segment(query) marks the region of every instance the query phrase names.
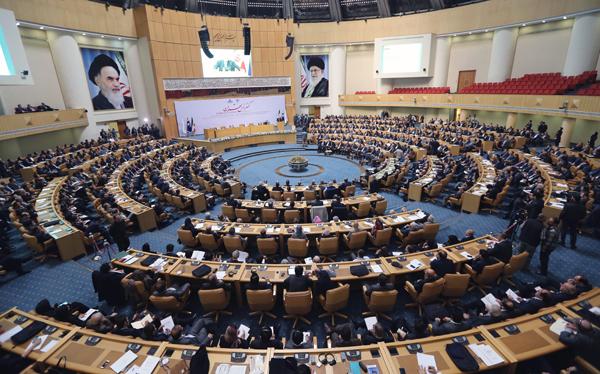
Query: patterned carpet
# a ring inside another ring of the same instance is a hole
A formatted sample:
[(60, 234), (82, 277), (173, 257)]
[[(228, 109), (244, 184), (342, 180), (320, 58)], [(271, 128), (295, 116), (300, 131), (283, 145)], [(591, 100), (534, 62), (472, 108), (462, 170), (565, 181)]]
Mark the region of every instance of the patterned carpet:
[[(25, 268), (32, 271), (18, 278), (13, 274), (0, 276), (0, 312), (16, 305), (23, 310), (31, 310), (41, 298), (48, 298), (52, 304), (67, 301), (79, 301), (91, 306), (99, 304), (91, 284), (91, 272), (99, 267), (100, 263), (108, 259), (108, 254), (104, 252), (102, 261), (92, 261), (93, 254), (78, 260), (66, 262), (50, 261), (41, 265), (31, 261), (25, 264)], [(441, 225), (437, 241), (444, 242), (451, 233), (461, 237), (468, 228), (474, 228), (477, 235), (500, 232), (506, 228), (508, 222), (493, 215), (473, 214), (460, 213), (432, 203), (417, 202), (405, 202), (400, 196), (383, 192), (388, 202), (388, 209), (398, 210), (405, 206), (409, 209), (420, 208), (432, 214)], [(600, 246), (600, 240), (584, 236), (579, 238), (577, 251), (560, 247), (552, 254), (549, 267), (551, 279), (558, 280), (580, 273), (588, 276), (595, 286), (600, 286), (600, 274), (597, 270), (600, 263), (596, 251)], [(286, 164), (287, 160), (295, 152), (282, 152), (277, 158), (272, 154), (248, 157), (235, 162), (236, 166), (245, 165), (241, 174), (243, 179), (251, 184), (258, 180), (282, 181), (286, 180), (274, 172), (274, 167)], [(319, 156), (309, 149), (305, 154), (310, 157), (311, 162), (323, 168), (323, 172), (316, 177), (309, 177), (308, 182), (313, 179), (320, 180), (342, 179), (344, 177), (355, 178), (360, 172), (359, 166), (351, 162), (332, 157)], [(131, 236), (132, 247), (139, 248), (147, 241), (153, 250), (164, 252), (166, 244), (175, 244), (176, 250), (182, 247), (177, 242), (176, 231), (183, 221), (183, 216), (162, 229)], [(274, 145), (235, 150), (225, 153), (224, 158), (238, 157), (245, 154), (276, 149), (297, 148), (299, 145)], [(231, 320), (251, 324), (248, 318), (247, 309), (243, 307), (237, 309)], [(405, 310), (402, 302), (398, 304), (395, 316), (409, 319), (414, 316), (414, 312)], [(521, 273), (517, 278), (523, 283), (542, 279), (529, 273)], [(353, 315), (360, 315), (360, 311), (364, 308), (362, 301), (351, 305), (348, 311)], [(14, 231), (12, 243), (17, 250), (27, 250)], [(277, 325), (281, 324), (281, 334), (285, 335), (289, 327), (288, 321), (278, 320)], [(539, 265), (537, 253), (532, 262), (532, 271), (537, 270)], [(313, 324), (312, 329), (322, 332), (322, 322)], [(320, 308), (315, 307), (311, 320), (315, 320)], [(218, 203), (212, 212), (220, 212), (220, 201)], [(279, 304), (276, 315), (284, 315)], [(194, 302), (192, 310), (199, 309)], [(406, 296), (402, 295), (401, 299), (405, 301)], [(265, 158), (269, 160), (257, 161)]]

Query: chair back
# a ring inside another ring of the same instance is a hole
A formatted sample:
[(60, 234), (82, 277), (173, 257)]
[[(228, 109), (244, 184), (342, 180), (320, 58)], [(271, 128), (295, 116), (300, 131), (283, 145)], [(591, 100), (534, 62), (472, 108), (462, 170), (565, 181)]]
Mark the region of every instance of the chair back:
[(127, 289), (130, 285), (141, 300), (148, 300), (149, 296), (149, 292), (146, 289), (143, 281), (135, 281), (130, 278), (131, 273), (130, 275), (129, 273), (128, 275), (121, 279), (121, 285), (123, 289)]
[(370, 212), (371, 208), (370, 202), (364, 201), (360, 203), (359, 204), (358, 209), (355, 210), (355, 215), (356, 213), (357, 218), (363, 218), (368, 216)]
[(299, 223), (300, 221), (301, 215), (299, 210), (298, 210), (292, 209), (294, 210), (285, 210), (284, 213), (284, 222), (288, 224), (295, 223), (297, 219)]
[(278, 216), (277, 211), (276, 209), (266, 208), (262, 208), (261, 211), (261, 222), (264, 223), (277, 223), (278, 221)]
[(496, 282), (501, 275), (504, 269), (505, 264), (503, 262), (499, 262), (494, 264), (485, 266), (481, 272), (481, 273), (477, 275), (474, 279), (475, 282), (480, 285), (488, 285)]
[(376, 231), (375, 237), (372, 244), (375, 246), (379, 247), (388, 245), (390, 243), (393, 232), (392, 228), (389, 227), (384, 229)]
[(363, 248), (365, 245), (368, 234), (366, 231), (360, 231), (358, 232), (353, 232), (350, 238), (347, 242), (347, 246), (352, 250), (357, 250)]
[(334, 255), (338, 253), (339, 247), (339, 240), (337, 236), (331, 236), (333, 237), (320, 238), (317, 246), (319, 254), (325, 256)]
[(288, 247), (288, 252), (289, 256), (295, 257), (304, 258), (308, 255), (308, 240), (299, 238), (290, 238), (287, 243)]
[(257, 241), (257, 246), (260, 254), (269, 256), (271, 255), (275, 255), (278, 251), (278, 245), (277, 241), (273, 238), (258, 238)]
[(514, 274), (523, 269), (527, 263), (528, 257), (529, 256), (527, 252), (524, 252), (519, 254), (511, 256), (509, 263), (504, 266), (503, 275), (506, 277), (510, 277)]
[(226, 309), (229, 304), (230, 298), (230, 293), (225, 291), (222, 287), (217, 289), (205, 290), (198, 290), (198, 296), (202, 306), (204, 310), (209, 312), (214, 311), (220, 311)]
[(291, 191), (284, 191), (283, 194), (283, 200), (287, 201), (288, 199), (291, 201), (295, 201), (296, 199), (296, 197), (295, 192)]
[(372, 312), (388, 312), (392, 311), (395, 307), (397, 299), (398, 291), (394, 289), (395, 290), (383, 291), (374, 291), (372, 292), (368, 302), (368, 309)]
[(247, 209), (243, 208), (237, 208), (236, 207), (235, 212), (236, 217), (242, 220), (242, 222), (246, 223), (250, 222), (252, 218), (251, 217)]
[(247, 290), (246, 293), (247, 301), (250, 311), (266, 312), (270, 311), (274, 308), (276, 301), (276, 289), (264, 289), (260, 290)]
[(434, 184), (428, 193), (429, 197), (436, 197), (440, 195), (443, 187), (443, 185), (440, 181), (439, 183)]
[(438, 223), (426, 223), (423, 225), (423, 229), (422, 236), (423, 240), (433, 240), (436, 238), (438, 231), (439, 233), (440, 224)]
[(22, 235), (25, 241), (29, 247), (38, 253), (44, 253), (44, 247), (39, 243), (35, 237), (26, 233), (23, 233)]
[(340, 310), (344, 308), (348, 305), (350, 288), (350, 284), (345, 284), (335, 288), (327, 291), (325, 297), (325, 301), (322, 306), (325, 311), (330, 312), (335, 312)]
[(236, 220), (236, 214), (235, 209), (234, 207), (229, 205), (223, 204), (222, 207), (222, 214), (226, 217), (230, 219), (230, 221), (235, 222)]
[(244, 250), (244, 245), (241, 237), (237, 235), (234, 236), (226, 235), (224, 236), (223, 237), (223, 243), (225, 248), (228, 253), (231, 253), (236, 250)]
[(402, 242), (403, 247), (404, 246), (410, 244), (415, 244), (420, 243), (423, 239), (423, 235), (424, 229), (419, 229), (421, 230), (413, 231), (409, 232), (404, 238)]
[(468, 288), (470, 278), (469, 274), (453, 273), (449, 273), (444, 276), (445, 281), (443, 290), (441, 295), (445, 297), (454, 298), (462, 297), (466, 292)]
[(387, 202), (387, 200), (380, 200), (376, 202), (375, 209), (375, 214), (378, 215), (384, 215), (388, 205)]
[(310, 209), (310, 213), (311, 219), (313, 219), (317, 216), (319, 216), (322, 222), (325, 222), (329, 220), (328, 212), (326, 207), (324, 206), (312, 206)]
[(193, 236), (191, 231), (182, 229), (178, 229), (177, 231), (178, 237), (181, 241), (182, 244), (187, 247), (197, 247), (198, 245), (198, 239)]
[(186, 298), (182, 300), (178, 300), (175, 296), (162, 296), (150, 295), (149, 300), (158, 310), (168, 312), (176, 312), (181, 310), (185, 305)]
[(281, 192), (283, 191), (270, 191), (269, 195), (270, 197), (271, 198), (278, 201), (282, 200), (283, 193)]
[(445, 281), (443, 277), (438, 280), (424, 284), (422, 289), (418, 296), (417, 301), (422, 304), (430, 303), (436, 300), (442, 292), (444, 287)]
[(313, 298), (312, 294), (312, 290), (308, 290), (299, 292), (288, 292), (284, 290), (284, 295), (283, 299), (284, 303), (284, 307), (287, 314), (294, 315), (305, 315), (309, 314), (312, 308)]
[(212, 233), (198, 233), (197, 237), (202, 248), (207, 251), (215, 251), (219, 249), (219, 245)]
[(303, 193), (304, 199), (305, 201), (309, 201), (316, 200), (316, 192), (313, 190), (305, 190)]

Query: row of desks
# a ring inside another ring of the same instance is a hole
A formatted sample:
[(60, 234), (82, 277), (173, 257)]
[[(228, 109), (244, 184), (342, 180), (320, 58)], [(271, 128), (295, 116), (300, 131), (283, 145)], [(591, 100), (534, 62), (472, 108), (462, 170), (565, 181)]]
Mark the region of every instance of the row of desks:
[(242, 125), (235, 127), (207, 128), (204, 129), (204, 135), (205, 139), (221, 138), (226, 137), (231, 137), (241, 135), (261, 133), (269, 132), (277, 130), (283, 130), (284, 124), (283, 122), (279, 122), (275, 125), (271, 124), (260, 124), (256, 125), (252, 124), (246, 125)]
[(479, 176), (475, 184), (468, 190), (464, 192), (461, 209), (461, 211), (466, 211), (472, 213), (478, 213), (480, 206), (482, 197), (488, 192), (487, 185), (494, 183), (496, 176), (496, 171), (494, 166), (491, 161), (482, 157), (479, 153), (473, 152), (467, 154), (467, 156), (474, 160), (477, 165)]
[(77, 256), (86, 254), (84, 241), (83, 240), (84, 235), (80, 230), (73, 226), (64, 218), (60, 209), (59, 194), (63, 184), (67, 181), (68, 177), (57, 177), (48, 183), (40, 192), (35, 201), (35, 209), (40, 227), (48, 233), (54, 240), (57, 246), (60, 257), (63, 261), (67, 261)]
[[(206, 348), (210, 362), (209, 373), (216, 374), (220, 364), (242, 365), (243, 374), (250, 374), (252, 368), (257, 368), (258, 372), (269, 373), (269, 363), (272, 358), (296, 357), (299, 362), (308, 364), (313, 372), (321, 374), (345, 374), (351, 370), (353, 354), (366, 365), (375, 365), (380, 373), (418, 373), (417, 355), (413, 353), (415, 348), (426, 354), (433, 355), (438, 369), (445, 374), (461, 373), (446, 351), (446, 346), (458, 340), (466, 340), (467, 348), (479, 364), (479, 370), (498, 369), (504, 373), (516, 373), (518, 363), (562, 350), (566, 347), (558, 340), (558, 336), (549, 330), (550, 325), (539, 318), (546, 315), (556, 319), (577, 316), (563, 303), (535, 314), (523, 316), (495, 324), (482, 326), (458, 333), (413, 340), (340, 348), (323, 348), (268, 350)], [(28, 356), (31, 360), (83, 373), (113, 373), (110, 367), (128, 350), (135, 350), (137, 356), (132, 364), (140, 366), (148, 356), (158, 357), (160, 362), (149, 373), (188, 371), (190, 356), (197, 350), (198, 346), (173, 344), (166, 342), (157, 342), (108, 334), (102, 334), (83, 328), (76, 327), (13, 308), (0, 316), (0, 326), (7, 331), (18, 325), (24, 328), (35, 321), (44, 322), (48, 327), (37, 335), (49, 335), (42, 349), (51, 341), (57, 342), (45, 352), (34, 350)], [(499, 356), (501, 362), (488, 365), (472, 351), (471, 344), (485, 344)], [(9, 340), (0, 345), (3, 350), (22, 355), (33, 338), (16, 346)], [(598, 307), (599, 289), (595, 289), (577, 298), (576, 303), (585, 300)], [(337, 363), (333, 366), (316, 364), (325, 353), (333, 355)], [(232, 362), (232, 353), (243, 353), (247, 355), (243, 362)], [(518, 327), (517, 334), (510, 335), (505, 328), (510, 325)]]
[(202, 193), (188, 188), (178, 183), (173, 179), (172, 170), (174, 165), (178, 160), (187, 158), (189, 154), (189, 150), (179, 155), (166, 161), (163, 165), (160, 174), (161, 178), (167, 183), (168, 183), (171, 189), (175, 190), (179, 190), (181, 195), (192, 201), (192, 205), (195, 213), (206, 211), (207, 205), (205, 195)]
[(438, 171), (440, 166), (438, 164), (439, 160), (437, 156), (429, 155), (431, 156), (427, 156), (428, 168), (425, 174), (416, 180), (409, 183), (408, 194), (408, 199), (415, 201), (421, 201), (423, 188), (434, 181), (436, 175)]

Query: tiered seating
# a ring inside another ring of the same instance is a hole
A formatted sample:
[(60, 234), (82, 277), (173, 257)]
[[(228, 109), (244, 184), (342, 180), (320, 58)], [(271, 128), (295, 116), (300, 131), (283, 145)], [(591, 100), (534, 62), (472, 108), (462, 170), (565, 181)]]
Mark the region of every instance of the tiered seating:
[(406, 88), (394, 88), (388, 92), (390, 94), (439, 94), (450, 93), (450, 87), (408, 87)]
[(357, 95), (370, 94), (374, 94), (377, 92), (373, 91), (356, 91), (355, 94)]
[(535, 94), (552, 95), (563, 94), (568, 91), (573, 90), (582, 85), (593, 82), (596, 80), (597, 71), (588, 71), (576, 76), (563, 76), (559, 73), (526, 74), (522, 77), (508, 79), (502, 82), (486, 83), (476, 83), (460, 90), (459, 93), (464, 94), (472, 94), (476, 93), (487, 94), (513, 94), (530, 95)]
[(576, 95), (596, 96), (600, 96), (600, 82), (596, 82), (590, 85), (590, 86), (579, 89), (576, 93)]

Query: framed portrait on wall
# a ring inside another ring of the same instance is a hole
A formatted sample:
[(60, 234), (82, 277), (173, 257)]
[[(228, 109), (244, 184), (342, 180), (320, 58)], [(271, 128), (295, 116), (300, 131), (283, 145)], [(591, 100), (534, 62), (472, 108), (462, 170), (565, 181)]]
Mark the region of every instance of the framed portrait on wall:
[(126, 65), (124, 59), (123, 52), (114, 50), (108, 50), (82, 47), (81, 50), (84, 67), (87, 74), (87, 80), (89, 92), (92, 100), (94, 111), (107, 110), (131, 109), (134, 107)]
[(328, 97), (329, 85), (329, 66), (328, 68), (329, 59), (329, 55), (301, 55), (300, 58), (302, 67), (301, 76), (301, 98), (322, 97)]

